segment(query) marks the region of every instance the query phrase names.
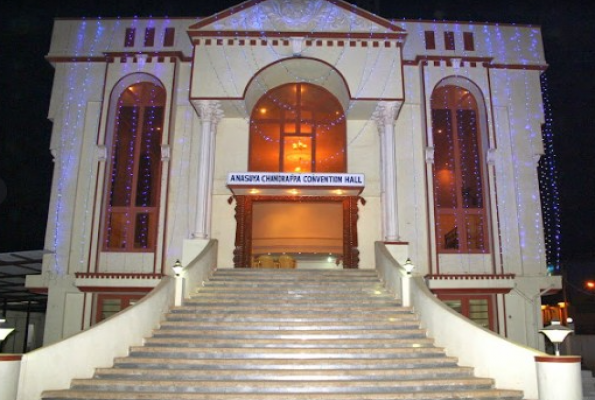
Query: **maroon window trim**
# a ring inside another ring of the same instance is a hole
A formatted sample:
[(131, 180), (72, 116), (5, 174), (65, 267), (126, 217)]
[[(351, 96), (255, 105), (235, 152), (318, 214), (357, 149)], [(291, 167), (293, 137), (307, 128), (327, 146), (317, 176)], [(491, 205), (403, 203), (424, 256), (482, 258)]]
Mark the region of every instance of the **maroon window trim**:
[(445, 49), (448, 50), (455, 50), (455, 39), (454, 32), (450, 31), (446, 31), (445, 33), (444, 31), (444, 41)]
[(477, 100), (470, 92), (460, 87), (450, 85), (436, 89), (432, 96), (432, 130), (435, 152), (433, 170), (435, 225), (436, 248), (439, 253), (454, 253), (467, 254), (476, 253), (485, 254), (489, 253), (489, 224), (487, 208), (487, 188), (482, 154), (481, 131)]
[(144, 294), (138, 295), (140, 294), (98, 294), (96, 298), (97, 298), (95, 318), (95, 324), (105, 319), (103, 316), (104, 308), (103, 310), (104, 303), (103, 305), (104, 300), (113, 300), (115, 299), (120, 300), (120, 309), (116, 312), (119, 312), (130, 306), (132, 301), (133, 303), (141, 299), (145, 296)]
[(470, 300), (487, 300), (488, 322), (488, 329), (494, 332), (498, 333), (497, 324), (497, 316), (494, 305), (495, 303), (495, 295), (491, 294), (479, 294), (475, 295), (455, 294), (438, 294), (437, 297), (442, 301), (450, 300), (461, 301), (461, 310), (460, 314), (471, 319), (471, 311)]
[(136, 28), (126, 28), (125, 35), (124, 43), (124, 47), (133, 47), (135, 43)]
[(174, 44), (175, 32), (175, 28), (171, 27), (167, 27), (169, 28), (165, 28), (163, 44), (164, 47), (172, 47)]
[(155, 28), (151, 27), (145, 29), (144, 46), (149, 47), (150, 47), (154, 46), (155, 32)]
[(474, 36), (472, 32), (465, 32), (463, 33), (464, 45), (464, 50), (467, 51), (475, 51), (474, 38)]
[(425, 46), (426, 50), (435, 50), (436, 48), (435, 33), (432, 31), (426, 31), (424, 32), (425, 38)]
[(151, 83), (145, 82), (128, 86), (111, 106), (117, 107), (110, 154), (109, 172), (107, 184), (103, 242), (103, 251), (129, 252), (153, 252), (156, 247), (161, 187), (161, 146), (165, 107), (165, 93), (164, 89)]

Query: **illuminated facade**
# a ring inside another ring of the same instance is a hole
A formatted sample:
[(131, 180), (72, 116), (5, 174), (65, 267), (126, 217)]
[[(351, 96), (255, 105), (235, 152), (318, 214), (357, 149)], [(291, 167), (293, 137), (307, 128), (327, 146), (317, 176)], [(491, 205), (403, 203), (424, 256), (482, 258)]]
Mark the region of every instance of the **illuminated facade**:
[(374, 241), (385, 241), (399, 258), (411, 258), (431, 289), (446, 303), (490, 329), (519, 342), (538, 348), (541, 295), (561, 287), (558, 278), (547, 276), (537, 166), (543, 152), (542, 133), (543, 116), (540, 77), (546, 66), (539, 27), (472, 23), (385, 20), (342, 1), (251, 0), (207, 18), (56, 20), (48, 59), (56, 71), (49, 115), (54, 124), (51, 146), (55, 167), (46, 242), (43, 276), (28, 280), (28, 287), (49, 293), (47, 344), (88, 327), (134, 301), (150, 290), (178, 259), (188, 263), (211, 238), (219, 240), (219, 268), (259, 267), (259, 256), (290, 256), (294, 268), (374, 268)]

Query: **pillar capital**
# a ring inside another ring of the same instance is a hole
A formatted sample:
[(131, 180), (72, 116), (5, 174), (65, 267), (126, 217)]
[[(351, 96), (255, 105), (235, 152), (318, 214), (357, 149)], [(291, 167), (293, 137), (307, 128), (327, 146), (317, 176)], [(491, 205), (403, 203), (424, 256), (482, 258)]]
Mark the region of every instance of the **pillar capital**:
[(210, 122), (216, 124), (224, 117), (224, 115), (220, 101), (212, 100), (199, 100), (193, 103), (201, 120)]
[(394, 123), (399, 113), (401, 106), (401, 102), (391, 101), (380, 101), (372, 115), (372, 119), (377, 123), (379, 131), (381, 134), (385, 132), (385, 127), (388, 125), (392, 126)]

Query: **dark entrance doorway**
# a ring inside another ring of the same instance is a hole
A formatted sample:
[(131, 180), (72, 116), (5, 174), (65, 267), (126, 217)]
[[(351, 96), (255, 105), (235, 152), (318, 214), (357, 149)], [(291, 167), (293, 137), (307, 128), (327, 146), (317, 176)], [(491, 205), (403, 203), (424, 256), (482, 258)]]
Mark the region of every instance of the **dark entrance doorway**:
[(336, 263), (344, 268), (358, 268), (359, 256), (357, 237), (358, 196), (297, 196), (293, 197), (279, 196), (259, 196), (235, 195), (237, 228), (234, 255), (234, 267), (239, 268), (247, 268), (255, 266), (254, 261), (262, 254), (277, 256), (286, 253), (298, 260), (332, 259)]

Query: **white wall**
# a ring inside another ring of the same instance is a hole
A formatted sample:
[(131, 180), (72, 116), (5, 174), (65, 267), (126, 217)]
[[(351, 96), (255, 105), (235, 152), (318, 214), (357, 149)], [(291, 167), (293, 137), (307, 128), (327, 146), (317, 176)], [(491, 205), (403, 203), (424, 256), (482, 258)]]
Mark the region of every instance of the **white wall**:
[(17, 395), (18, 383), (20, 368), (20, 356), (16, 355), (0, 355), (0, 382), (2, 383), (0, 386), (0, 400), (15, 400)]

